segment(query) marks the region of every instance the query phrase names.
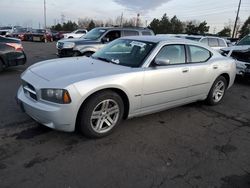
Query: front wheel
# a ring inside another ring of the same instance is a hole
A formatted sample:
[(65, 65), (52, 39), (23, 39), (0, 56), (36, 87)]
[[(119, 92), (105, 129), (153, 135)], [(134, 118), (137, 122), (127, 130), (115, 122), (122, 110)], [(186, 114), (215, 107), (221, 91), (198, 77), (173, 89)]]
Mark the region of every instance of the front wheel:
[(227, 86), (227, 82), (225, 78), (222, 76), (221, 76), (217, 78), (213, 84), (211, 88), (207, 98), (206, 101), (209, 105), (215, 105), (219, 104), (222, 100), (225, 94)]
[(120, 96), (116, 93), (112, 91), (107, 90), (99, 93), (97, 93), (90, 97), (86, 103), (84, 105), (81, 113), (80, 122), (80, 129), (85, 136), (92, 138), (98, 138), (103, 137), (111, 133), (117, 125), (121, 122), (124, 112), (124, 105), (122, 100)]

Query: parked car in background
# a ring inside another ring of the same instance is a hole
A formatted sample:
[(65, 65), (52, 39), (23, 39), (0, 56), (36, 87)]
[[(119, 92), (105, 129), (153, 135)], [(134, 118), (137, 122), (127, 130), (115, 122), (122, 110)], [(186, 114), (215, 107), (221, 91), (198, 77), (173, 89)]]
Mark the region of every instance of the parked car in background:
[(216, 50), (220, 50), (222, 48), (228, 47), (227, 43), (225, 39), (219, 37), (209, 36), (199, 36), (193, 35), (189, 35), (185, 37), (187, 39), (197, 41), (205, 44)]
[(19, 27), (21, 28), (16, 28), (12, 31), (7, 33), (6, 36), (6, 37), (10, 37), (17, 38), (23, 41), (24, 39), (25, 41), (25, 35), (28, 31), (29, 32), (30, 29), (26, 28), (23, 28)]
[(63, 34), (64, 38), (68, 39), (69, 38), (79, 38), (85, 35), (87, 34), (85, 33), (89, 32), (85, 29), (80, 29), (76, 30), (70, 33), (67, 33)]
[(237, 68), (237, 75), (239, 76), (246, 77), (250, 78), (250, 34), (240, 40), (236, 45), (226, 48), (221, 49), (222, 54), (226, 56), (231, 57), (237, 60), (236, 62)]
[(80, 56), (84, 55), (85, 56), (90, 56), (105, 45), (110, 42), (118, 38), (126, 36), (150, 35), (154, 35), (153, 31), (149, 29), (145, 28), (128, 28), (108, 27), (101, 27), (93, 29), (84, 36), (78, 39), (65, 39), (58, 41), (56, 46), (58, 51), (58, 56), (61, 57)]
[(11, 32), (12, 28), (13, 27), (7, 26), (3, 27), (0, 27), (0, 36), (6, 36), (6, 33)]
[(63, 38), (64, 37), (62, 32), (58, 31), (55, 31), (51, 30), (52, 38), (53, 36), (53, 41), (57, 41)]
[(0, 73), (5, 68), (12, 66), (22, 65), (26, 63), (26, 56), (24, 52), (23, 47), (20, 40), (18, 39), (3, 37), (0, 36)]
[(220, 50), (222, 48), (228, 47), (229, 41), (227, 41), (223, 38), (211, 36), (204, 36), (196, 35), (180, 34), (158, 34), (158, 36), (162, 36), (182, 38), (199, 42), (203, 43), (207, 45), (216, 50)]
[(25, 39), (29, 41), (40, 42), (51, 42), (53, 41), (53, 37), (51, 32), (50, 30), (40, 29), (34, 29), (30, 32), (26, 33), (24, 37), (25, 37)]
[[(115, 40), (94, 54), (90, 57), (77, 58), (79, 57), (50, 60), (38, 63), (31, 66), (21, 75), (22, 85), (19, 89), (17, 94), (19, 103), (24, 111), (33, 118), (44, 125), (54, 129), (71, 132), (78, 128), (88, 137), (102, 137), (108, 135), (120, 123), (122, 119), (130, 118), (152, 113), (200, 100), (204, 100), (211, 105), (215, 105), (221, 102), (228, 88), (232, 86), (234, 82), (236, 68), (234, 60), (223, 56), (219, 53), (203, 44), (188, 40), (153, 36), (138, 36), (134, 37), (126, 37)], [(93, 30), (98, 33), (98, 29)], [(90, 36), (98, 36), (93, 34)]]

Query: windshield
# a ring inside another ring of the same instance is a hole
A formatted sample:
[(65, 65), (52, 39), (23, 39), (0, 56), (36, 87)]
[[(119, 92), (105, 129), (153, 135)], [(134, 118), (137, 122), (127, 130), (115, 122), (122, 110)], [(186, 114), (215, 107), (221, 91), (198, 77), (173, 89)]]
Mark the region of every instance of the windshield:
[(14, 29), (14, 32), (18, 33), (27, 32), (27, 29), (25, 28), (16, 28), (18, 29)]
[(82, 37), (81, 38), (92, 40), (95, 40), (101, 37), (107, 30), (105, 29), (104, 29), (97, 28), (93, 29), (85, 35)]
[(44, 33), (47, 32), (43, 29), (35, 29), (31, 32), (36, 33)]
[(92, 57), (96, 59), (98, 59), (112, 63), (124, 66), (133, 67), (140, 67), (145, 59), (152, 50), (155, 47), (156, 43), (141, 41), (126, 39), (118, 39), (114, 41), (95, 53)]
[(250, 45), (250, 35), (246, 36), (237, 43), (237, 45)]

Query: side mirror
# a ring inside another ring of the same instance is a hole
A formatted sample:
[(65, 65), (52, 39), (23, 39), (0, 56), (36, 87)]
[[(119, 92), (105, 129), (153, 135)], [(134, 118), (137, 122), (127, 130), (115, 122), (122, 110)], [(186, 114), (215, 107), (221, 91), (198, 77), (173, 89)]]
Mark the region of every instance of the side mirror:
[(170, 60), (169, 59), (157, 58), (156, 58), (154, 62), (156, 65), (161, 66), (165, 66), (170, 64)]
[(105, 43), (109, 42), (109, 38), (105, 37), (104, 37), (101, 39), (102, 43)]

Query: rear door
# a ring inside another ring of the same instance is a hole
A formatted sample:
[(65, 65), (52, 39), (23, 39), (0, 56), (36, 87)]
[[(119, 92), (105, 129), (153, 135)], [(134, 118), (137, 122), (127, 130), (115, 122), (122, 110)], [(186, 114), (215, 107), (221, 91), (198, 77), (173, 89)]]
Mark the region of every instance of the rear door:
[(189, 82), (188, 97), (191, 97), (200, 96), (208, 93), (209, 88), (211, 84), (211, 80), (215, 77), (213, 75), (218, 67), (215, 66), (211, 60), (212, 54), (210, 51), (202, 47), (193, 45), (187, 45), (188, 57), (188, 62), (190, 71), (189, 78)]

